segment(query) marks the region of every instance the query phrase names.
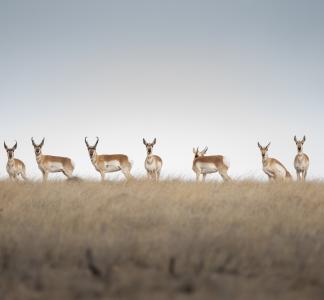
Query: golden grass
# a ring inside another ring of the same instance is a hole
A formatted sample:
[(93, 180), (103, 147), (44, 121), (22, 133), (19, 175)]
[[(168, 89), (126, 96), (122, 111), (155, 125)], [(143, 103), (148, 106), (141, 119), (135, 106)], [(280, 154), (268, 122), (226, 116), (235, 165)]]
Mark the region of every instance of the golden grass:
[(324, 299), (324, 207), (324, 183), (302, 183), (274, 184), (252, 182), (212, 183), (200, 184), (178, 181), (164, 181), (159, 183), (137, 180), (129, 182), (110, 183), (84, 182), (20, 183), (0, 182), (0, 299), (142, 299)]

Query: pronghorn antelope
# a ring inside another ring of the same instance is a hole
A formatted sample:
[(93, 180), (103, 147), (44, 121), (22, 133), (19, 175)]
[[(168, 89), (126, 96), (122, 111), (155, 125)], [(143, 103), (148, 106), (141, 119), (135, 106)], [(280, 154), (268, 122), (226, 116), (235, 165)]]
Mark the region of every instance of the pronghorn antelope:
[(298, 153), (297, 154), (294, 161), (294, 166), (296, 170), (298, 180), (306, 180), (307, 173), (309, 166), (309, 157), (304, 153), (303, 152), (303, 145), (306, 140), (306, 139), (305, 135), (302, 140), (297, 140), (296, 136), (294, 136), (294, 140), (296, 144)]
[(209, 156), (204, 156), (209, 148), (205, 146), (204, 150), (200, 151), (199, 150), (197, 146), (197, 149), (193, 148), (194, 157), (192, 169), (196, 174), (196, 180), (199, 181), (202, 175), (204, 181), (205, 179), (207, 174), (218, 172), (220, 174), (224, 181), (227, 181), (231, 179), (228, 175), (227, 173), (230, 166), (229, 162), (225, 157), (221, 155)]
[(291, 175), (281, 162), (274, 158), (269, 158), (268, 155), (268, 151), (271, 143), (269, 143), (266, 147), (262, 147), (258, 141), (258, 146), (261, 152), (262, 158), (263, 170), (268, 177), (270, 181), (275, 180), (290, 180), (292, 179)]
[(100, 173), (103, 182), (105, 178), (105, 173), (121, 171), (127, 179), (131, 178), (131, 174), (130, 172), (132, 166), (127, 156), (122, 154), (102, 155), (98, 155), (96, 149), (99, 140), (98, 136), (96, 143), (92, 146), (89, 145), (87, 141), (87, 137), (85, 137), (85, 143), (87, 147), (91, 161), (97, 171)]
[(14, 152), (17, 148), (17, 142), (15, 142), (15, 145), (11, 148), (8, 147), (4, 141), (4, 147), (7, 153), (8, 159), (6, 169), (11, 180), (17, 180), (19, 175), (25, 180), (27, 180), (25, 168), (25, 165), (21, 160), (14, 158)]
[(158, 181), (159, 179), (162, 166), (162, 160), (159, 156), (155, 155), (153, 155), (153, 148), (156, 143), (156, 139), (155, 137), (152, 143), (147, 143), (145, 139), (143, 137), (143, 143), (146, 147), (147, 152), (147, 156), (145, 160), (145, 168), (147, 172), (147, 175), (149, 179), (154, 179)]
[(64, 157), (45, 155), (42, 154), (42, 148), (44, 144), (45, 138), (43, 138), (42, 142), (38, 145), (35, 143), (33, 138), (31, 138), (32, 144), (33, 145), (36, 157), (37, 164), (43, 175), (43, 180), (46, 181), (49, 173), (53, 173), (62, 172), (68, 179), (72, 178), (72, 174), (74, 170), (74, 164), (72, 160), (70, 158)]

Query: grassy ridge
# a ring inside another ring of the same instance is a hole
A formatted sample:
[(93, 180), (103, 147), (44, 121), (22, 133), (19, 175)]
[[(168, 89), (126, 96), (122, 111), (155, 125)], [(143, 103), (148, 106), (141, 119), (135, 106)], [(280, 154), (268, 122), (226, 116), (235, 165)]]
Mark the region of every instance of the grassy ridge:
[(127, 183), (65, 182), (15, 184), (6, 181), (0, 182), (0, 299), (144, 299), (324, 299), (324, 278), (322, 274), (324, 262), (324, 183), (300, 183), (274, 184), (252, 182), (212, 183), (201, 184), (177, 181), (165, 181), (158, 183), (135, 180)]

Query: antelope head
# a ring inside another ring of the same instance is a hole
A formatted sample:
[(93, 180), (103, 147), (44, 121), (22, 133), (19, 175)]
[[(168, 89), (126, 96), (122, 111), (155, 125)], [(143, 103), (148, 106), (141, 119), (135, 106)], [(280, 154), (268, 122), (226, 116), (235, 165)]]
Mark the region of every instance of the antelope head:
[(156, 143), (156, 139), (155, 137), (152, 143), (147, 143), (145, 139), (143, 137), (143, 143), (146, 147), (147, 153), (147, 155), (151, 155), (153, 151), (153, 148)]
[(303, 145), (306, 140), (306, 139), (305, 135), (302, 140), (299, 140), (295, 137), (297, 136), (294, 136), (294, 140), (296, 144), (298, 151), (300, 154), (303, 150)]
[(85, 137), (85, 143), (87, 147), (87, 148), (91, 159), (92, 158), (96, 155), (96, 148), (98, 144), (99, 140), (99, 139), (100, 138), (96, 137), (97, 140), (93, 146), (90, 146), (87, 140), (87, 137)]
[(201, 157), (205, 155), (208, 149), (207, 145), (202, 151), (199, 151), (199, 147), (195, 148), (197, 149), (193, 148), (194, 158), (196, 158)]
[(271, 142), (265, 147), (262, 147), (258, 141), (258, 146), (260, 150), (261, 151), (262, 159), (266, 159), (268, 156), (268, 152)]
[(42, 148), (44, 144), (45, 138), (43, 138), (41, 143), (37, 145), (34, 140), (35, 139), (31, 138), (32, 144), (33, 145), (36, 156), (42, 155), (41, 154), (42, 152)]
[(8, 147), (4, 141), (4, 147), (7, 153), (8, 157), (8, 159), (13, 159), (14, 157), (14, 152), (17, 148), (17, 141), (15, 141), (15, 145), (11, 148)]

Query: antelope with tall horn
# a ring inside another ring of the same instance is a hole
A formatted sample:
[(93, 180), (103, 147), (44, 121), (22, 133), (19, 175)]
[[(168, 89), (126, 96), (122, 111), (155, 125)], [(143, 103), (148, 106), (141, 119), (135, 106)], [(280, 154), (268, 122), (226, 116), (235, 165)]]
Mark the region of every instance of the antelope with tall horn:
[(270, 181), (281, 180), (291, 180), (292, 178), (291, 174), (289, 172), (281, 162), (274, 158), (270, 158), (268, 155), (268, 151), (271, 143), (269, 143), (266, 147), (262, 147), (258, 141), (258, 146), (261, 152), (262, 158), (263, 170), (264, 172), (268, 177)]
[(297, 179), (300, 180), (306, 180), (306, 178), (309, 166), (309, 157), (303, 151), (303, 147), (305, 140), (306, 142), (306, 137), (304, 136), (302, 140), (298, 140), (295, 135), (294, 138), (294, 140), (296, 144), (298, 153), (297, 154), (294, 161), (294, 165), (297, 175)]
[(127, 179), (131, 178), (131, 173), (130, 173), (132, 165), (129, 160), (127, 155), (121, 154), (102, 155), (98, 155), (96, 150), (99, 140), (98, 136), (94, 145), (90, 146), (87, 140), (87, 137), (85, 137), (85, 143), (87, 147), (91, 161), (96, 170), (100, 173), (102, 182), (105, 180), (105, 173), (116, 172), (121, 171)]
[(49, 173), (55, 173), (62, 172), (69, 180), (70, 178), (71, 180), (74, 169), (74, 165), (73, 161), (69, 158), (67, 157), (63, 157), (47, 155), (43, 155), (42, 152), (42, 148), (44, 144), (45, 138), (43, 138), (41, 143), (37, 145), (32, 137), (31, 139), (34, 149), (38, 166), (42, 173), (43, 177), (43, 181), (47, 181)]
[(196, 181), (200, 181), (202, 176), (203, 181), (205, 181), (206, 175), (212, 173), (219, 172), (219, 173), (225, 182), (231, 179), (228, 174), (228, 170), (230, 166), (230, 164), (227, 158), (221, 155), (205, 156), (205, 155), (209, 147), (205, 147), (201, 152), (198, 147), (193, 149), (194, 157), (192, 169), (196, 174)]
[(26, 170), (25, 165), (21, 160), (14, 158), (14, 153), (17, 148), (17, 141), (15, 141), (15, 145), (13, 147), (9, 148), (4, 141), (4, 147), (7, 153), (8, 159), (6, 167), (6, 169), (11, 180), (18, 180), (18, 176), (20, 176), (25, 180), (27, 180), (26, 174)]
[(145, 142), (147, 141), (143, 137), (143, 144), (145, 145), (147, 152), (147, 156), (144, 163), (148, 178), (151, 179), (155, 179), (157, 182), (159, 179), (162, 166), (162, 160), (159, 156), (155, 155), (153, 155), (153, 148), (156, 143), (156, 139), (155, 137), (152, 143)]

